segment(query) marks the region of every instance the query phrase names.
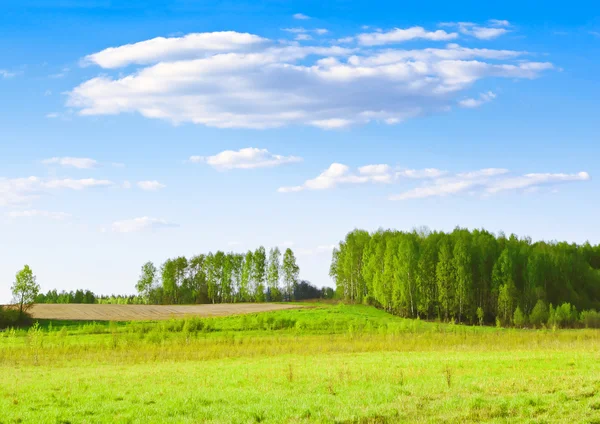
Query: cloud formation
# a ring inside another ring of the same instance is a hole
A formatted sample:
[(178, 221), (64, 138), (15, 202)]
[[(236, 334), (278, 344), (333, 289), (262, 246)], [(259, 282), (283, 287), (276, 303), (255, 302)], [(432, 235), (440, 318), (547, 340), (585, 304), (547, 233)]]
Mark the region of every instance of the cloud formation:
[[(189, 34), (182, 37), (158, 38), (106, 49), (86, 56), (84, 63), (98, 65), (105, 70), (103, 74), (83, 82), (68, 93), (67, 105), (86, 116), (138, 113), (148, 118), (166, 120), (176, 124), (187, 122), (221, 128), (249, 128), (260, 129), (296, 125), (307, 125), (325, 129), (335, 129), (372, 122), (392, 125), (420, 115), (446, 111), (475, 83), (491, 78), (531, 79), (554, 67), (551, 63), (527, 60), (528, 52), (482, 48), (467, 48), (454, 43), (444, 46), (439, 43), (459, 38), (462, 32), (430, 31), (420, 26), (379, 32), (366, 32), (354, 36), (355, 45), (328, 45), (306, 41), (300, 43), (290, 40), (280, 42), (252, 34), (231, 31)], [(417, 49), (402, 49), (396, 45), (413, 40), (436, 44)], [(291, 36), (324, 33), (324, 29), (291, 28)], [(489, 28), (502, 27), (503, 22), (488, 23)], [(133, 64), (143, 66), (136, 69), (127, 68)]]
[(441, 197), (469, 192), (481, 195), (491, 195), (510, 190), (521, 190), (532, 192), (544, 186), (569, 182), (586, 181), (590, 179), (590, 175), (586, 171), (574, 174), (555, 173), (533, 174), (527, 174), (520, 176), (507, 176), (509, 170), (491, 168), (471, 172), (461, 173), (449, 178), (441, 178), (423, 185), (389, 197), (390, 200), (401, 200), (418, 199), (432, 197)]
[(78, 191), (89, 188), (110, 186), (114, 183), (108, 180), (100, 180), (91, 178), (83, 179), (69, 179), (71, 178), (61, 179), (56, 178), (46, 179), (32, 176), (27, 178), (0, 178), (0, 206), (15, 205), (29, 202), (44, 193), (54, 190), (66, 189)]
[(456, 39), (459, 35), (456, 33), (448, 33), (444, 30), (428, 31), (422, 27), (416, 26), (411, 28), (403, 29), (396, 28), (390, 31), (384, 32), (379, 32), (363, 33), (358, 35), (357, 38), (359, 44), (367, 46), (378, 46), (386, 44), (395, 44), (418, 39), (422, 39), (432, 41), (446, 41)]
[(486, 93), (481, 93), (478, 98), (470, 98), (464, 99), (458, 102), (461, 107), (468, 108), (476, 108), (495, 99), (496, 95), (490, 91)]
[(151, 180), (153, 181), (138, 181), (137, 186), (141, 189), (147, 191), (156, 191), (158, 190), (166, 187), (165, 185), (155, 180)]
[(470, 22), (457, 22), (443, 23), (442, 26), (453, 27), (457, 27), (459, 32), (462, 34), (474, 37), (481, 40), (489, 40), (494, 39), (509, 32), (508, 27), (510, 27), (510, 23), (506, 20), (491, 19), (484, 25), (480, 25)]
[(218, 153), (217, 155), (204, 157), (202, 156), (190, 156), (189, 161), (193, 163), (205, 163), (219, 170), (242, 169), (253, 169), (258, 168), (273, 167), (285, 164), (301, 162), (302, 158), (295, 156), (286, 156), (270, 153), (267, 149), (251, 148), (244, 148), (237, 151), (228, 150)]
[(299, 20), (306, 20), (310, 19), (310, 17), (302, 13), (297, 13), (293, 15), (293, 18)]
[(165, 228), (177, 227), (177, 224), (171, 223), (163, 219), (153, 218), (145, 216), (127, 220), (117, 221), (112, 224), (112, 231), (119, 233), (127, 233), (148, 231)]
[(44, 159), (41, 163), (48, 164), (56, 164), (65, 167), (72, 167), (80, 169), (88, 169), (96, 167), (99, 164), (96, 160), (88, 158), (64, 157), (52, 157), (54, 158)]
[(347, 184), (382, 183), (391, 183), (393, 176), (391, 169), (388, 165), (368, 165), (358, 168), (358, 172), (353, 173), (347, 165), (336, 163), (332, 163), (330, 167), (315, 178), (308, 180), (302, 185), (298, 186), (281, 187), (277, 190), (282, 193), (297, 192), (305, 190), (322, 190), (334, 188), (340, 185)]
[(309, 190), (321, 190), (332, 189), (342, 185), (353, 185), (369, 183), (402, 184), (420, 182), (419, 186), (404, 191), (400, 193), (389, 196), (389, 200), (403, 200), (445, 196), (462, 193), (472, 193), (487, 196), (510, 190), (516, 191), (521, 190), (531, 192), (545, 186), (563, 183), (586, 181), (590, 179), (590, 175), (586, 171), (573, 174), (559, 173), (530, 173), (522, 175), (511, 175), (509, 170), (502, 168), (487, 168), (471, 171), (452, 174), (435, 168), (415, 169), (395, 169), (387, 164), (368, 165), (360, 167), (353, 173), (348, 166), (340, 163), (333, 163), (329, 168), (313, 179), (309, 179), (299, 186), (285, 186), (278, 189), (279, 193), (288, 193)]

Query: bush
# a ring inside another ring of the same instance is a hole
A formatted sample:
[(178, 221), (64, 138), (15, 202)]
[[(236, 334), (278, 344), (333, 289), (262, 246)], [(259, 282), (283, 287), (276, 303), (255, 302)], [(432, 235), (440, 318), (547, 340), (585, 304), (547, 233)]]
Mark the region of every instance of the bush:
[(526, 324), (526, 317), (519, 306), (517, 306), (513, 316), (513, 322), (516, 327), (521, 328)]
[(587, 328), (600, 328), (600, 313), (594, 310), (581, 311), (581, 317), (580, 322)]
[(537, 327), (541, 326), (548, 321), (548, 310), (543, 300), (538, 300), (536, 304), (530, 314), (529, 319), (531, 324)]
[(478, 307), (476, 311), (476, 313), (479, 325), (482, 326), (484, 321), (484, 312), (482, 308), (480, 307)]
[(11, 327), (22, 326), (31, 324), (32, 320), (31, 316), (28, 313), (24, 312), (20, 316), (19, 310), (15, 308), (9, 307), (4, 307), (0, 306), (0, 329)]

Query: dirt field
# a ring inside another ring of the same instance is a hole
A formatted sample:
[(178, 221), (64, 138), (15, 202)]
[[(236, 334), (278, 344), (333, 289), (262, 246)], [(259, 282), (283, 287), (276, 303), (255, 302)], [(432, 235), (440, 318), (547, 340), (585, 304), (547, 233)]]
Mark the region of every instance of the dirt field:
[(198, 316), (202, 317), (221, 316), (298, 308), (302, 306), (295, 305), (260, 303), (244, 303), (240, 304), (188, 305), (113, 305), (95, 304), (91, 305), (85, 304), (35, 304), (30, 311), (34, 319), (84, 320), (107, 321), (158, 320), (191, 316)]

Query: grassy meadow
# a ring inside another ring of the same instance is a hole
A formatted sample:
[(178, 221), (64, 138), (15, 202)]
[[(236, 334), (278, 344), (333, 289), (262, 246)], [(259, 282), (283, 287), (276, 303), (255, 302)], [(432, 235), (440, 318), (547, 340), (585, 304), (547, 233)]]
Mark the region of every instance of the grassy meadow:
[(156, 322), (107, 322), (41, 321), (33, 328), (0, 332), (0, 423), (143, 423), (150, 422), (183, 423), (321, 422), (325, 423), (478, 422), (600, 423), (600, 330), (527, 330), (464, 326), (402, 319), (368, 306), (318, 304), (308, 308), (225, 317), (180, 319)]

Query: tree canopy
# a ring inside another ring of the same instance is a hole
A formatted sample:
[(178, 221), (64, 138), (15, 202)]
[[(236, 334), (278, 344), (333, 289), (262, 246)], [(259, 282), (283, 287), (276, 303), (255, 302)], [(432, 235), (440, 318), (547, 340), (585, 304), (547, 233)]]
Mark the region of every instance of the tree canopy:
[(506, 237), (503, 233), (497, 236), (484, 230), (469, 230), (456, 228), (452, 233), (380, 230), (371, 234), (362, 230), (351, 231), (333, 252), (330, 274), (334, 278), (339, 296), (350, 301), (372, 303), (401, 316), (449, 319), (472, 323), (482, 320), (493, 323), (497, 318), (504, 323), (513, 323), (516, 319), (521, 326), (524, 315), (539, 320), (544, 316), (545, 305), (567, 303), (580, 310), (600, 307), (600, 246), (570, 244), (565, 242), (532, 242), (530, 238)]

